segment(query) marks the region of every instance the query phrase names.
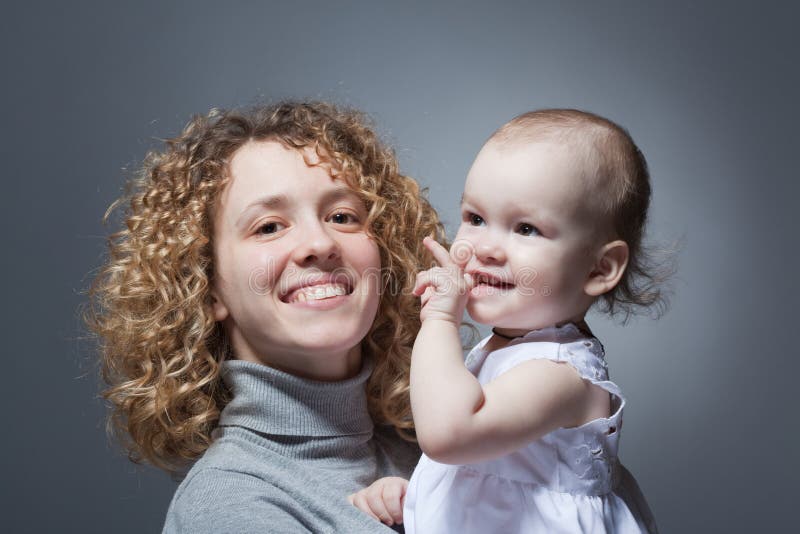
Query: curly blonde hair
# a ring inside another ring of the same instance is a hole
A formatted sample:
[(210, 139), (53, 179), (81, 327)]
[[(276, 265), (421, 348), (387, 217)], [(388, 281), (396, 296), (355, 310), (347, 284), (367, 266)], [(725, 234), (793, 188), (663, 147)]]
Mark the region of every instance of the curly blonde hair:
[(215, 111), (193, 118), (178, 137), (167, 140), (163, 149), (149, 153), (140, 172), (130, 181), (128, 193), (110, 206), (103, 221), (124, 204), (124, 228), (108, 237), (109, 255), (89, 290), (90, 305), (84, 318), (98, 339), (103, 381), (109, 386), (102, 394), (112, 404), (107, 429), (123, 443), (132, 461), (145, 461), (169, 471), (179, 471), (203, 453), (211, 443), (210, 434), (230, 396), (220, 379), (221, 362), (230, 356), (229, 340), (211, 312), (210, 282), (215, 274), (211, 240), (214, 205), (228, 180), (227, 165), (235, 151), (250, 140), (275, 140), (292, 149), (315, 149), (322, 163), (360, 194), (369, 211), (366, 228), (380, 249), (383, 280), (378, 314), (361, 347), (365, 355), (374, 359), (374, 370), (367, 384), (369, 409), (374, 421), (392, 425), (408, 440), (413, 430), (409, 398), (410, 351), (419, 325), (419, 301), (411, 293), (418, 270), (429, 267), (432, 259), (421, 243), (426, 235), (444, 242), (444, 230), (436, 214), (413, 179), (400, 174), (394, 153), (382, 144), (362, 114), (320, 102), (286, 102), (243, 110)]

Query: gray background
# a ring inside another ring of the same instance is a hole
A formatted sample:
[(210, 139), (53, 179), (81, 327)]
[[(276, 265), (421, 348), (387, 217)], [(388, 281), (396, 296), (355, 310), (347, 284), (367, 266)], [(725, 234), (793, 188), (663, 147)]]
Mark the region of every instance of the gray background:
[(77, 314), (93, 271), (101, 262), (107, 232), (99, 222), (108, 204), (120, 194), (125, 175), (159, 139), (176, 134), (193, 112), (290, 96), (328, 99), (369, 111), (386, 139), (396, 147), (403, 169), (426, 184), (452, 235), (463, 178), (478, 148), (493, 129), (516, 114), (537, 107), (569, 106), (593, 110), (628, 127), (651, 163), (655, 194), (650, 235), (661, 242), (684, 239), (672, 310), (658, 323), (643, 318), (623, 327), (599, 318), (592, 323), (606, 343), (613, 375), (629, 396), (621, 454), (649, 499), (663, 532), (767, 532), (789, 529), (797, 495), (799, 435), (794, 388), (799, 367), (793, 315), (797, 297), (798, 256), (794, 208), (799, 192), (794, 162), (798, 149), (796, 8), (772, 3), (515, 2), (436, 4), (303, 2), (294, 7), (264, 2), (204, 3), (35, 3), (5, 6), (0, 24), (3, 211), (3, 335), (5, 364), (1, 496), (4, 532), (156, 532), (176, 484), (162, 472), (133, 466), (104, 436), (95, 360)]

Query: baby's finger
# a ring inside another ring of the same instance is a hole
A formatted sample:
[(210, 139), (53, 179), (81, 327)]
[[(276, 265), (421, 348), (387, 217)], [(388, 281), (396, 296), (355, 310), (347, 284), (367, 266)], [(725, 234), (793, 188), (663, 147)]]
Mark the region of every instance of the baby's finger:
[(421, 300), (420, 304), (421, 308), (424, 308), (427, 303), (433, 295), (434, 293), (434, 288), (431, 286), (427, 286), (423, 292), (421, 296)]
[(366, 500), (373, 514), (382, 522), (390, 526), (393, 524), (393, 518), (386, 508), (381, 491), (369, 491), (366, 495)]
[(422, 271), (417, 274), (414, 288), (412, 292), (414, 296), (418, 296), (422, 295), (426, 288), (428, 288), (431, 284), (431, 275), (429, 271)]
[(464, 273), (464, 278), (466, 285), (466, 290), (469, 291), (475, 286), (475, 281), (473, 277), (473, 276), (468, 273)]
[(362, 491), (352, 495), (353, 499), (352, 504), (357, 508), (363, 512), (369, 515), (375, 519), (380, 521), (380, 519), (372, 510), (366, 498), (365, 494), (366, 493)]
[(387, 510), (391, 516), (395, 523), (403, 523), (403, 499), (405, 495), (408, 483), (409, 482), (398, 477), (396, 483), (386, 484), (383, 490), (383, 500)]
[(438, 264), (442, 267), (446, 267), (454, 265), (454, 263), (447, 249), (430, 237), (425, 237), (423, 243), (433, 255)]

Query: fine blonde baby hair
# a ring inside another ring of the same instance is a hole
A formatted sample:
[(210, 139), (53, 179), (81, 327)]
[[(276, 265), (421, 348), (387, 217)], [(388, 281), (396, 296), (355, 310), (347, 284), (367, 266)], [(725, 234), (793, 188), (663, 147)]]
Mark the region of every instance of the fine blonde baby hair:
[(572, 109), (542, 109), (521, 114), (499, 128), (487, 142), (520, 147), (527, 143), (542, 141), (565, 143), (576, 150), (575, 157), (579, 161), (587, 182), (591, 184), (592, 201), (600, 203), (601, 213), (608, 223), (608, 238), (624, 240), (630, 249), (627, 267), (617, 287), (598, 298), (599, 309), (613, 316), (622, 316), (623, 322), (633, 314), (641, 313), (659, 316), (666, 310), (667, 300), (663, 285), (674, 271), (673, 263), (660, 257), (670, 255), (668, 250), (648, 249), (643, 242), (651, 195), (650, 177), (647, 162), (627, 130), (610, 120), (588, 112)]

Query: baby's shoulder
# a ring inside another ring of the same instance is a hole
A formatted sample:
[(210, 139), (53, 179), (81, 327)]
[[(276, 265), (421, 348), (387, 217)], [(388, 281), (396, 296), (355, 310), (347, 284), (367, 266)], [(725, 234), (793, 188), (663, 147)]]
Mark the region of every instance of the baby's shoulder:
[(564, 362), (572, 366), (582, 378), (595, 382), (608, 380), (608, 368), (603, 347), (600, 341), (595, 338), (585, 338), (562, 344), (559, 348), (557, 361)]
[(514, 340), (507, 345), (493, 351), (486, 351), (486, 340), (482, 341), (473, 351), (467, 361), (467, 365), (476, 373), (487, 379), (496, 377), (525, 362), (536, 360), (546, 360), (571, 365), (582, 378), (595, 382), (608, 380), (608, 371), (603, 347), (601, 342), (595, 338), (587, 336), (571, 325), (535, 331)]

